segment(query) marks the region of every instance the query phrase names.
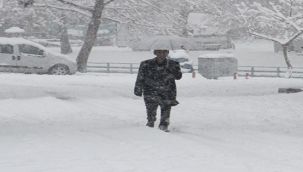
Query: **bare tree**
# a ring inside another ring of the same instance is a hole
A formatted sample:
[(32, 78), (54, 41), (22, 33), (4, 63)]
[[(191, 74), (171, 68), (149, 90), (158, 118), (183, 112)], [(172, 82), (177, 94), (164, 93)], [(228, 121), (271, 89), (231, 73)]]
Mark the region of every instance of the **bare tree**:
[(72, 50), (69, 38), (67, 26), (67, 20), (68, 20), (66, 12), (58, 10), (55, 8), (53, 8), (50, 6), (44, 1), (46, 3), (42, 4), (37, 4), (33, 7), (40, 8), (46, 9), (47, 13), (51, 15), (54, 19), (55, 17), (55, 21), (59, 26), (60, 45), (61, 53), (63, 54), (67, 54), (72, 53)]
[(303, 8), (303, 2), (298, 0), (285, 0), (275, 1), (269, 0), (271, 1), (265, 1), (262, 3), (241, 3), (238, 7), (239, 12), (241, 13), (241, 17), (244, 25), (248, 26), (249, 33), (258, 37), (272, 41), (280, 44), (283, 48), (283, 53), (286, 64), (289, 70), (291, 71), (292, 65), (288, 56), (288, 48), (291, 42), (298, 37), (303, 33), (303, 16), (302, 12)]
[[(27, 34), (28, 32), (31, 36), (33, 32), (33, 26), (34, 21), (36, 22), (40, 22), (41, 24), (45, 23), (45, 20), (49, 20), (51, 18), (52, 23), (54, 23), (59, 26), (58, 28), (59, 32), (56, 34), (60, 36), (60, 41), (61, 53), (64, 54), (68, 54), (72, 52), (67, 29), (67, 19), (66, 12), (57, 10), (54, 9), (56, 8), (50, 8), (46, 0), (35, 0), (37, 1), (31, 0), (17, 0), (17, 1), (19, 5), (24, 7), (23, 13), (27, 14), (26, 13), (25, 10), (32, 12), (30, 13), (31, 15), (26, 14), (28, 16), (26, 20), (29, 24), (26, 28)], [(37, 20), (37, 18), (45, 18), (41, 20)], [(44, 16), (39, 16), (39, 13), (40, 14), (44, 14)], [(46, 18), (44, 17), (49, 16)]]
[(66, 14), (62, 14), (61, 17), (62, 24), (60, 26), (60, 41), (61, 53), (64, 54), (68, 54), (72, 53), (72, 50), (68, 34), (67, 23), (67, 18)]
[[(73, 10), (86, 15), (91, 15), (90, 20), (85, 36), (84, 43), (77, 57), (77, 61), (78, 71), (81, 72), (86, 72), (87, 64), (88, 59), (94, 44), (96, 40), (98, 30), (101, 23), (102, 14), (105, 7), (107, 5), (114, 1), (115, 0), (107, 0), (109, 1), (101, 0), (95, 0), (94, 3), (93, 7), (84, 5), (83, 4), (70, 1), (66, 0), (56, 0), (56, 1), (61, 3), (68, 7), (69, 10)], [(58, 9), (60, 8), (59, 6)]]
[(95, 5), (92, 11), (92, 15), (90, 23), (89, 23), (85, 38), (84, 43), (77, 57), (77, 61), (78, 71), (81, 72), (86, 72), (87, 62), (91, 51), (96, 39), (98, 30), (101, 23), (101, 19), (103, 10), (105, 6), (106, 5), (113, 1), (114, 0), (110, 0), (106, 2), (103, 0), (96, 0), (95, 3)]

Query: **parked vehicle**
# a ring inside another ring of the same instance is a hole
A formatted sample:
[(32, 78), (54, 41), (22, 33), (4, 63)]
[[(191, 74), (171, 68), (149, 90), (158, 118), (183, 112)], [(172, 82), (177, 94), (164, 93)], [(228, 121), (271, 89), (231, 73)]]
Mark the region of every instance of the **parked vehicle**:
[(76, 63), (68, 59), (68, 57), (63, 55), (52, 52), (41, 45), (31, 41), (21, 38), (6, 38), (0, 37), (0, 72), (6, 72), (27, 73), (50, 74), (59, 75), (74, 74), (77, 70)]
[(184, 50), (171, 50), (169, 53), (169, 55), (170, 59), (176, 61), (180, 63), (181, 71), (184, 73), (188, 72), (192, 72), (193, 70), (193, 64), (192, 60), (190, 60), (188, 53)]

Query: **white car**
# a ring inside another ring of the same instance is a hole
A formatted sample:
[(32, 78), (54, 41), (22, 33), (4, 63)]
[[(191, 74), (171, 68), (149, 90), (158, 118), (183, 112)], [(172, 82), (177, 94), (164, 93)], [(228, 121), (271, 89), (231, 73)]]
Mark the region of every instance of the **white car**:
[(52, 74), (59, 75), (74, 74), (77, 70), (76, 63), (68, 59), (68, 57), (63, 55), (52, 52), (45, 48), (44, 46), (22, 38), (0, 38), (0, 72), (6, 72), (27, 73)]
[(173, 50), (169, 51), (169, 58), (172, 60), (176, 61), (180, 63), (181, 70), (183, 73), (186, 72), (193, 72), (193, 64), (192, 60), (189, 59), (189, 57), (188, 53), (184, 50)]

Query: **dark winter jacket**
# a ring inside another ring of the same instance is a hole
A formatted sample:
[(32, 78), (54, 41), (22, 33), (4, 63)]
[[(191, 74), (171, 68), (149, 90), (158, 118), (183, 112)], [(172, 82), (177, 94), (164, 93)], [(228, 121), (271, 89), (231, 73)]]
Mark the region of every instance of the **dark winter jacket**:
[(182, 78), (182, 74), (179, 63), (172, 60), (167, 59), (161, 64), (157, 64), (156, 58), (152, 59), (141, 62), (139, 69), (137, 78), (134, 91), (134, 95), (140, 96), (144, 95), (144, 97), (148, 96), (149, 97), (159, 97), (163, 100), (176, 100), (176, 85), (175, 80), (178, 80)]

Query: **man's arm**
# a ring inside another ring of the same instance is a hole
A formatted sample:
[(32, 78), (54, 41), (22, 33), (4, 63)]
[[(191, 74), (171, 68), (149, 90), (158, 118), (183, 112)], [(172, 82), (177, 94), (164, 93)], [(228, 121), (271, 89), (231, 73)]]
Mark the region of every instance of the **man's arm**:
[(182, 78), (182, 74), (179, 62), (177, 62), (173, 61), (171, 65), (168, 67), (168, 71), (169, 75), (168, 78), (165, 79), (170, 79), (172, 78), (178, 80), (180, 80)]
[(174, 69), (173, 75), (174, 75), (176, 80), (180, 80), (182, 78), (182, 74), (181, 69), (179, 62), (176, 62), (175, 71)]
[(144, 64), (143, 61), (140, 65), (138, 72), (136, 81), (134, 90), (134, 94), (137, 96), (142, 96), (143, 92), (144, 76)]

